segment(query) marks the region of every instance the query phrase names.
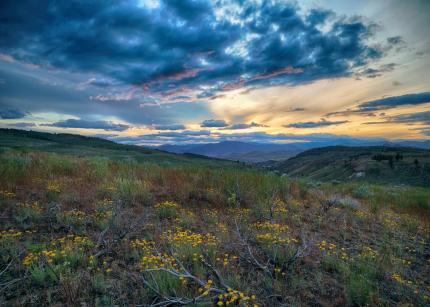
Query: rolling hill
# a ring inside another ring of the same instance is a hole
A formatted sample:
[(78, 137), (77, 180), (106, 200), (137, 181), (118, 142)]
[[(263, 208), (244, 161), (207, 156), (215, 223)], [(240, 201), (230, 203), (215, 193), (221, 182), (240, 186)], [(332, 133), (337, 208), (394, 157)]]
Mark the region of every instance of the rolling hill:
[(430, 186), (430, 150), (406, 147), (377, 146), (359, 147), (332, 146), (330, 147), (318, 148), (309, 150), (301, 153), (294, 157), (283, 161), (271, 161), (258, 164), (259, 166), (284, 173), (293, 177), (308, 177), (313, 179), (325, 181), (330, 180), (346, 181), (349, 180), (364, 180), (372, 182), (376, 182), (425, 186)]
[(306, 142), (300, 141), (288, 143), (264, 143), (231, 141), (223, 141), (216, 143), (194, 144), (184, 144), (174, 145), (170, 144), (162, 145), (156, 148), (166, 151), (176, 153), (192, 153), (200, 155), (244, 162), (249, 163), (257, 163), (272, 160), (279, 161), (288, 159), (295, 156), (299, 153), (314, 148), (319, 148), (331, 146), (350, 146), (354, 147), (373, 146), (406, 147), (410, 147), (426, 149), (430, 149), (430, 141), (422, 140), (414, 140), (404, 141), (400, 140), (392, 142), (382, 139), (368, 139), (350, 138), (346, 137), (335, 140), (317, 141)]
[(112, 141), (94, 137), (89, 137), (80, 135), (59, 133), (60, 134), (10, 129), (0, 129), (0, 152), (8, 150), (31, 151), (39, 151), (80, 156), (103, 156), (109, 158), (116, 159), (133, 160), (137, 162), (151, 162), (165, 164), (198, 164), (224, 166), (238, 165), (235, 162), (209, 158), (208, 157), (190, 153), (171, 153), (156, 149), (147, 148), (140, 146), (119, 144)]

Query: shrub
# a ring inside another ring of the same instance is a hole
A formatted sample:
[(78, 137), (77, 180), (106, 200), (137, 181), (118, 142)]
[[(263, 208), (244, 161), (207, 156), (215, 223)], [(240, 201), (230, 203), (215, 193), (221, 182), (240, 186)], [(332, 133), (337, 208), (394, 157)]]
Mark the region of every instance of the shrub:
[(34, 283), (40, 286), (42, 286), (49, 282), (52, 282), (57, 281), (57, 277), (55, 273), (51, 267), (47, 267), (40, 265), (31, 266), (29, 270), (31, 278)]
[(16, 213), (15, 218), (18, 223), (21, 224), (27, 221), (35, 221), (39, 219), (42, 215), (42, 207), (36, 202), (32, 203), (25, 203), (19, 204), (16, 210)]
[(99, 180), (106, 181), (110, 174), (110, 160), (103, 158), (95, 157), (88, 160), (89, 168), (89, 173), (92, 178)]
[(117, 188), (117, 193), (119, 198), (127, 205), (138, 203), (149, 204), (153, 201), (153, 196), (150, 190), (150, 185), (147, 181), (143, 181), (135, 179), (117, 178), (114, 183)]
[(157, 214), (158, 218), (163, 219), (170, 219), (177, 218), (179, 215), (180, 206), (176, 203), (171, 201), (164, 201), (166, 202), (159, 203), (154, 206), (155, 209)]
[(31, 161), (30, 157), (12, 156), (4, 156), (0, 158), (0, 177), (7, 178), (7, 183), (12, 186), (24, 180), (28, 174), (28, 168), (30, 167)]
[(371, 189), (368, 185), (361, 185), (355, 190), (354, 195), (356, 197), (360, 199), (370, 199), (374, 194)]

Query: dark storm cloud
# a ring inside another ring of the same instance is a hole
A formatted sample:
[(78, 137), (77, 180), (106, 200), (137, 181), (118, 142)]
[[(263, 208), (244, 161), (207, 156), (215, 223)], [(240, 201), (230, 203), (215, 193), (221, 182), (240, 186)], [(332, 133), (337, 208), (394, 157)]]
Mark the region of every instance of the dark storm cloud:
[(166, 125), (154, 125), (153, 128), (157, 130), (182, 130), (186, 128), (184, 125), (180, 124), (170, 124)]
[(62, 128), (71, 128), (94, 129), (100, 129), (108, 131), (123, 131), (127, 130), (130, 126), (124, 124), (120, 124), (114, 123), (110, 121), (91, 121), (79, 119), (69, 119), (60, 121), (50, 124), (45, 124), (42, 126), (46, 126)]
[[(178, 113), (183, 121), (202, 120), (210, 116), (207, 104), (200, 102), (184, 102), (180, 101), (172, 103), (167, 106), (147, 107), (142, 107), (144, 99), (150, 100), (145, 96), (140, 96), (127, 100), (110, 102), (110, 101), (101, 102), (88, 98), (92, 96), (97, 96), (93, 88), (87, 88), (83, 90), (75, 90), (76, 84), (72, 82), (66, 83), (59, 86), (53, 86), (46, 82), (42, 82), (43, 78), (52, 78), (52, 84), (68, 78), (69, 74), (57, 72), (51, 77), (46, 75), (44, 71), (28, 69), (22, 65), (14, 66), (10, 63), (0, 62), (0, 78), (6, 79), (6, 84), (0, 89), (0, 109), (12, 106), (16, 109), (33, 114), (50, 112), (60, 114), (70, 115), (70, 117), (87, 118), (93, 116), (113, 116), (131, 124), (140, 125), (163, 124), (178, 123)], [(124, 90), (124, 97), (130, 91)], [(86, 76), (83, 80), (89, 80)]]
[[(0, 51), (22, 61), (51, 69), (59, 69), (83, 73), (96, 73), (125, 84), (139, 85), (146, 90), (160, 93), (182, 87), (194, 88), (203, 85), (213, 86), (213, 91), (205, 90), (209, 97), (214, 92), (236, 88), (249, 84), (296, 84), (320, 79), (351, 75), (354, 69), (383, 56), (383, 48), (370, 45), (366, 39), (373, 35), (374, 25), (366, 23), (358, 17), (349, 18), (336, 16), (333, 12), (320, 9), (311, 10), (304, 17), (297, 5), (282, 2), (276, 3), (263, 1), (260, 5), (251, 1), (241, 2), (195, 1), (189, 0), (161, 1), (159, 8), (153, 9), (138, 6), (136, 1), (112, 1), (108, 0), (82, 1), (20, 1), (18, 6), (15, 1), (4, 0), (0, 5), (0, 17), (2, 24), (0, 31)], [(229, 15), (218, 19), (215, 13), (220, 7), (234, 3), (241, 5), (241, 10), (230, 10), (228, 6)], [(93, 80), (87, 84), (102, 87), (110, 83)], [(322, 25), (328, 26), (326, 31), (319, 30)]]
[(227, 127), (228, 125), (224, 120), (210, 119), (203, 121), (200, 126), (203, 127)]
[(24, 117), (29, 114), (28, 113), (18, 109), (12, 107), (2, 106), (0, 104), (0, 119), (19, 119)]
[(316, 122), (311, 122), (313, 121), (308, 122), (290, 123), (292, 124), (284, 125), (284, 127), (293, 128), (312, 128), (328, 126), (334, 125), (338, 125), (343, 124), (349, 122), (347, 121), (328, 121), (323, 119), (323, 120)]

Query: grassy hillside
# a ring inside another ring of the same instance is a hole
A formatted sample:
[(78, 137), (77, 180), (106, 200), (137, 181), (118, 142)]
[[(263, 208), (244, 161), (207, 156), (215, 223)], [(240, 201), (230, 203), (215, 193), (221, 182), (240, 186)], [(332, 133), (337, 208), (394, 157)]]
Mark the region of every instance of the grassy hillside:
[(358, 183), (320, 184), (307, 180), (292, 180), (270, 172), (241, 167), (236, 164), (189, 155), (183, 156), (115, 144), (101, 140), (44, 135), (39, 138), (12, 134), (0, 139), (0, 242), (0, 306), (82, 305), (97, 306), (139, 305), (144, 306), (329, 306), (424, 306), (430, 303), (430, 189)]
[(11, 129), (0, 129), (0, 151), (16, 150), (21, 152), (30, 151), (37, 151), (78, 156), (95, 157), (100, 157), (123, 160), (132, 160), (136, 162), (150, 162), (162, 164), (198, 164), (220, 166), (220, 167), (237, 166), (234, 162), (225, 161), (218, 159), (209, 159), (203, 156), (187, 154), (174, 154), (154, 149), (150, 149), (139, 146), (119, 144), (111, 141), (93, 137), (89, 137), (72, 134), (57, 134)]
[(340, 181), (357, 180), (368, 182), (416, 185), (421, 186), (430, 186), (430, 150), (402, 147), (387, 147), (383, 146), (361, 147), (350, 147), (335, 146), (308, 150), (294, 157), (284, 161), (264, 163), (259, 165), (296, 177), (307, 177), (318, 180), (336, 180)]

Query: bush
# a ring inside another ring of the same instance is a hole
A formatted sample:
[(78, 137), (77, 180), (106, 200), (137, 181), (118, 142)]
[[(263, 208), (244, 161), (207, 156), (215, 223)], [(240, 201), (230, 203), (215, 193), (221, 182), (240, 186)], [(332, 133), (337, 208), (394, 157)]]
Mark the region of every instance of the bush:
[(0, 158), (0, 177), (7, 179), (8, 184), (12, 186), (24, 180), (28, 174), (28, 169), (31, 163), (31, 159), (29, 157), (13, 156), (4, 156)]
[(354, 193), (354, 196), (360, 199), (370, 199), (374, 194), (371, 189), (368, 185), (362, 185), (356, 189)]

